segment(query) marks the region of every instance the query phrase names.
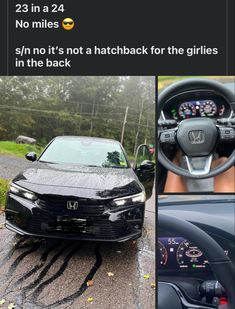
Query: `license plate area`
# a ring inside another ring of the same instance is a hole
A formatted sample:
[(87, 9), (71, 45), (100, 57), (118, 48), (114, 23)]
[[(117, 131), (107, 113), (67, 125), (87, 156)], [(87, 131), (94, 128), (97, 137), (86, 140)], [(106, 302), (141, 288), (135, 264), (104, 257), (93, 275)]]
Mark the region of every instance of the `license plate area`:
[(53, 229), (57, 231), (68, 232), (74, 232), (85, 233), (85, 230), (88, 225), (88, 223), (87, 219), (83, 218), (78, 218), (64, 217), (58, 216), (54, 225), (52, 228)]

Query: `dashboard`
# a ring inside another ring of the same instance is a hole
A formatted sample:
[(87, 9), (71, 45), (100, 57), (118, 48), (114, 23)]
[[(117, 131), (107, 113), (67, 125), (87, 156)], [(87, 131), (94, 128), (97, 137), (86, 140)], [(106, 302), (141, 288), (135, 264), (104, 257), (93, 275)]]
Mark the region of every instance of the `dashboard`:
[[(197, 246), (179, 232), (172, 232), (171, 228), (166, 226), (163, 228), (158, 227), (157, 264), (157, 273), (159, 282), (174, 284), (190, 304), (192, 303), (204, 307), (205, 304), (212, 305), (218, 304), (222, 298), (226, 305), (227, 302), (227, 292), (217, 280), (216, 276), (211, 268), (207, 258), (200, 246), (203, 242), (203, 239), (198, 239)], [(158, 214), (163, 214), (172, 216), (172, 221), (175, 217), (190, 222), (202, 230), (216, 241), (235, 266), (235, 227), (234, 223), (235, 213), (234, 195), (230, 194), (218, 195), (175, 195), (163, 195), (158, 197)]]
[(190, 118), (199, 117), (208, 117), (217, 119), (220, 118), (225, 118), (230, 116), (232, 111), (230, 105), (222, 96), (211, 91), (204, 91), (190, 92), (179, 94), (171, 98), (167, 101), (163, 110), (163, 118), (168, 119), (173, 119), (179, 121)]
[[(159, 196), (158, 203), (158, 212), (168, 215), (174, 216), (193, 223), (213, 238), (221, 247), (235, 265), (235, 225), (234, 220), (235, 214), (234, 195), (169, 195)], [(157, 255), (158, 273), (162, 276), (182, 276), (186, 277), (190, 276), (204, 278), (211, 278), (212, 272), (206, 256), (202, 250), (186, 239), (181, 235), (177, 235), (167, 230), (158, 229), (158, 240)]]

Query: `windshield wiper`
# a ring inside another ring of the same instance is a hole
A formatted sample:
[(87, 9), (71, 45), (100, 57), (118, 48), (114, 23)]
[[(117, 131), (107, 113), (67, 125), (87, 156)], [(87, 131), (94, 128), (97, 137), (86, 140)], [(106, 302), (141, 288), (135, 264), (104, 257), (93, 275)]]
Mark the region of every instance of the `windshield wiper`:
[(124, 169), (128, 167), (126, 166), (103, 166), (106, 168), (111, 168)]
[(47, 161), (39, 160), (39, 162), (53, 164), (57, 164), (59, 163)]

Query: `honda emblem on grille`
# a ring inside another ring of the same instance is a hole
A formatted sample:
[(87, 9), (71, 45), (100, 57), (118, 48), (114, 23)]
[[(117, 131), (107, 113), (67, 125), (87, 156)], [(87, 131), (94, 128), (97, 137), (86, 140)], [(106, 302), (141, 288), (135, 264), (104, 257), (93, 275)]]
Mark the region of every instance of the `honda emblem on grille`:
[(76, 201), (67, 201), (67, 209), (72, 210), (77, 210), (78, 208), (78, 202)]
[(188, 133), (189, 139), (189, 140), (191, 143), (192, 144), (200, 144), (204, 143), (205, 139), (205, 132), (201, 130), (193, 130)]

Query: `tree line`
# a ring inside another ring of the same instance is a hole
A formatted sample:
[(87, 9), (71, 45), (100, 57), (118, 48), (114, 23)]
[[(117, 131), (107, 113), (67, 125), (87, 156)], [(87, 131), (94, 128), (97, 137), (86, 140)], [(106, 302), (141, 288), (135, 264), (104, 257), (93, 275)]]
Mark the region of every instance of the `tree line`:
[(32, 137), (36, 139), (40, 145), (44, 145), (54, 137), (60, 135), (66, 135), (95, 136), (99, 137), (112, 138), (120, 141), (122, 133), (124, 133), (123, 143), (129, 154), (133, 154), (138, 143), (154, 143), (155, 137), (155, 79), (152, 77), (144, 77), (134, 76), (130, 77), (102, 76), (29, 76), (12, 76), (10, 77), (0, 77), (0, 140), (15, 140), (18, 135), (24, 135)]

